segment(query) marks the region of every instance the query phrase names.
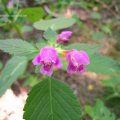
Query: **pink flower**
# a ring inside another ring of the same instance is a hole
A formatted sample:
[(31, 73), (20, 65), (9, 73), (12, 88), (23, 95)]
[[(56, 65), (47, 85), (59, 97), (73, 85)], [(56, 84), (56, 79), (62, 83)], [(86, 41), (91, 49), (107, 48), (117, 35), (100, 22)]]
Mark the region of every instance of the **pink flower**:
[(9, 0), (8, 5), (7, 4), (8, 8), (13, 8), (14, 2), (13, 0)]
[(67, 43), (69, 38), (72, 34), (72, 32), (70, 31), (62, 31), (64, 32), (60, 33), (56, 41), (58, 43)]
[(39, 54), (34, 58), (32, 62), (33, 62), (34, 65), (40, 65), (41, 64), (42, 65), (41, 68), (40, 72), (45, 75), (51, 76), (53, 72), (52, 67), (54, 66), (58, 68), (61, 68), (62, 66), (62, 65), (59, 58), (57, 53), (54, 47), (47, 46), (47, 47), (42, 48)]
[(89, 57), (85, 51), (82, 51), (73, 50), (69, 51), (66, 55), (67, 61), (68, 59), (68, 64), (67, 71), (69, 74), (78, 73), (82, 73), (86, 71), (86, 70), (85, 66), (89, 64), (90, 62)]

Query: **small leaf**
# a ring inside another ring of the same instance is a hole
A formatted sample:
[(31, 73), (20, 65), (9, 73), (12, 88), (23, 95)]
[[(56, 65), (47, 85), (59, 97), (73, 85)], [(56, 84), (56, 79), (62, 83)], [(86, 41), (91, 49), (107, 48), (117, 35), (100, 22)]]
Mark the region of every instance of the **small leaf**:
[(32, 87), (39, 83), (40, 82), (39, 78), (35, 75), (29, 75), (27, 79), (24, 83), (24, 86), (27, 86)]
[(61, 82), (54, 80), (49, 79), (45, 79), (34, 87), (33, 88), (31, 92), (29, 94), (26, 105), (25, 104), (24, 111), (25, 111), (24, 116), (23, 118), (26, 120), (81, 120), (80, 117), (81, 116), (80, 107), (78, 102), (75, 96), (70, 88), (66, 85)]
[(27, 62), (26, 57), (18, 57), (16, 56), (14, 57), (8, 61), (8, 62), (2, 72), (0, 76), (0, 97), (6, 90), (6, 89), (10, 87), (15, 80), (17, 80), (18, 77), (23, 74), (23, 73), (26, 68)]
[(33, 29), (31, 26), (25, 25), (23, 26), (21, 31), (24, 32), (31, 32)]
[(40, 71), (41, 65), (37, 65), (39, 66), (36, 66), (35, 71), (35, 73), (40, 73)]
[(100, 13), (96, 12), (92, 12), (90, 15), (90, 17), (91, 19), (100, 20), (102, 17)]
[(48, 20), (41, 20), (37, 22), (34, 23), (34, 27), (39, 30), (43, 30), (44, 31), (48, 29), (49, 28), (51, 28), (53, 30), (58, 30), (70, 27), (71, 26), (75, 23), (75, 20), (73, 18), (69, 18), (59, 17), (60, 18), (56, 18)]
[(106, 33), (111, 34), (112, 34), (112, 31), (109, 25), (103, 25), (102, 27), (101, 25), (101, 30)]
[(34, 7), (32, 8), (25, 8), (21, 9), (21, 15), (25, 16), (25, 18), (32, 22), (34, 22), (40, 20), (44, 15), (44, 13), (43, 8), (38, 7)]
[(53, 41), (57, 39), (57, 33), (51, 29), (48, 29), (48, 30), (44, 32), (44, 38), (46, 38), (48, 40), (52, 40)]
[(103, 40), (105, 37), (104, 33), (100, 32), (94, 32), (92, 36), (92, 39), (95, 40)]
[(47, 45), (47, 40), (46, 40), (42, 38), (36, 43), (36, 46), (39, 50)]
[(92, 117), (94, 117), (94, 112), (92, 107), (88, 105), (86, 105), (85, 108), (86, 113), (87, 113)]
[(3, 50), (3, 51), (13, 55), (20, 56), (29, 56), (34, 55), (37, 51), (37, 49), (31, 44), (25, 41), (18, 39), (11, 39), (7, 40), (0, 40), (0, 49)]

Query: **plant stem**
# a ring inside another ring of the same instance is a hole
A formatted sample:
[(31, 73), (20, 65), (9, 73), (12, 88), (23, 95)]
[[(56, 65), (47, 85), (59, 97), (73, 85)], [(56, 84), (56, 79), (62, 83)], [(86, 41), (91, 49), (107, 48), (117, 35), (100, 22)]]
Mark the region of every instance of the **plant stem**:
[(18, 25), (13, 25), (13, 26), (21, 39), (24, 39), (21, 33), (21, 32), (17, 26)]
[(113, 94), (105, 98), (105, 101), (107, 101), (115, 97), (120, 97), (118, 94)]
[[(10, 26), (14, 28), (15, 28), (15, 29), (17, 33), (21, 39), (24, 39), (19, 28), (15, 25), (13, 24), (14, 22), (13, 21), (15, 20), (9, 20), (11, 21)], [(6, 6), (6, 2), (5, 4), (4, 0), (2, 0), (2, 2), (4, 6), (5, 10), (10, 17), (10, 13), (7, 7)], [(18, 6), (17, 4), (17, 8), (18, 10)]]

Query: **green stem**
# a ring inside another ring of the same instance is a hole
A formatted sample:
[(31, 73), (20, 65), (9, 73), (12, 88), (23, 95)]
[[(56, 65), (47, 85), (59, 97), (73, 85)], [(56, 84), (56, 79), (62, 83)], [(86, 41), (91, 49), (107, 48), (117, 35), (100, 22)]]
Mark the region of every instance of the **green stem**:
[[(11, 21), (10, 26), (11, 27), (15, 28), (15, 29), (17, 33), (21, 39), (24, 39), (19, 28), (15, 25), (14, 26), (14, 21), (13, 20), (9, 20)], [(2, 0), (2, 2), (4, 6), (5, 10), (10, 17), (10, 13), (8, 9), (4, 0)], [(17, 7), (18, 7), (18, 6), (17, 5)], [(12, 27), (12, 25), (13, 25), (13, 26)]]
[(119, 95), (115, 93), (105, 98), (105, 101), (107, 101), (115, 97), (119, 97)]
[(6, 11), (9, 16), (10, 14), (10, 13), (8, 9), (4, 0), (2, 0), (3, 6), (4, 4), (5, 11)]
[(17, 26), (18, 25), (13, 25), (13, 26), (15, 29), (17, 33), (21, 39), (24, 39), (20, 30)]

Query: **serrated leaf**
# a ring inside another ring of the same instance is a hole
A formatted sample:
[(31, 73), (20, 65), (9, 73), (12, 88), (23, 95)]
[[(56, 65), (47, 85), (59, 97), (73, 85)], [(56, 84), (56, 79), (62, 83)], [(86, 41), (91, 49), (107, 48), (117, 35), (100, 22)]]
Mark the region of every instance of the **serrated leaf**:
[(18, 77), (22, 74), (23, 74), (24, 71), (26, 67), (27, 63), (26, 57), (18, 57), (16, 56), (14, 57), (8, 61), (8, 62), (2, 72), (0, 76), (0, 97), (6, 90), (6, 89), (10, 87), (15, 80), (17, 80)]
[(75, 23), (75, 20), (73, 18), (69, 18), (59, 17), (60, 18), (56, 18), (48, 20), (41, 20), (37, 22), (34, 23), (34, 27), (39, 30), (43, 30), (44, 31), (48, 29), (49, 28), (51, 28), (53, 30), (58, 30), (70, 27), (71, 26)]
[(109, 75), (116, 73), (118, 68), (118, 66), (116, 65), (118, 65), (115, 61), (108, 57), (104, 56), (100, 54), (96, 54), (96, 53), (92, 55), (90, 61), (90, 63), (87, 67), (88, 70), (98, 73), (105, 74), (111, 74)]
[(48, 29), (48, 30), (44, 32), (44, 38), (48, 40), (52, 40), (53, 41), (57, 39), (57, 33), (54, 31), (50, 29)]
[(82, 43), (74, 43), (72, 44), (71, 44), (65, 47), (65, 49), (72, 50), (70, 49), (83, 50), (85, 51), (89, 54), (87, 55), (91, 55), (95, 53), (99, 50), (101, 46), (99, 45), (86, 44)]
[(21, 9), (21, 15), (26, 16), (24, 17), (32, 22), (35, 22), (39, 20), (44, 16), (44, 12), (42, 8), (38, 7), (35, 7), (31, 8), (25, 8)]
[(13, 55), (20, 56), (29, 56), (34, 55), (37, 51), (37, 49), (31, 44), (27, 42), (20, 39), (10, 39), (6, 40), (0, 40), (0, 49), (3, 50), (3, 51)]
[(45, 79), (34, 87), (33, 88), (31, 92), (30, 92), (28, 97), (27, 102), (24, 108), (25, 113), (24, 114), (24, 119), (27, 120), (80, 120), (81, 113), (80, 112), (80, 107), (78, 101), (77, 101), (75, 96), (70, 88), (66, 85), (61, 82), (54, 80), (49, 79)]

